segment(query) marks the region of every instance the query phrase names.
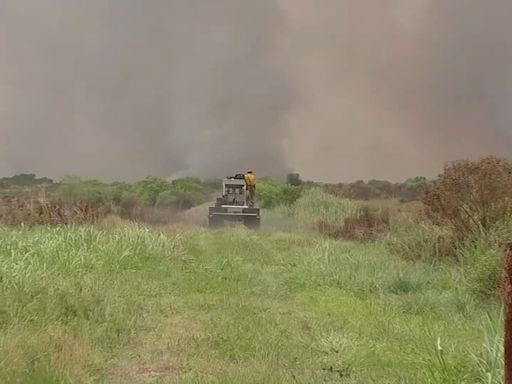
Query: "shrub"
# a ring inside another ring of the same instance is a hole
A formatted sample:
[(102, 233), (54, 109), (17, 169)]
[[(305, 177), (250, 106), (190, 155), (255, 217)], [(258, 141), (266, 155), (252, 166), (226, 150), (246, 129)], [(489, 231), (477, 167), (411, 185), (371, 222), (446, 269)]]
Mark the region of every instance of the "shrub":
[(297, 201), (300, 197), (302, 195), (303, 189), (300, 187), (288, 185), (269, 179), (261, 179), (257, 185), (257, 193), (256, 197), (259, 204), (262, 208), (272, 208), (281, 205), (291, 205)]
[(183, 192), (196, 192), (200, 193), (203, 191), (204, 187), (200, 180), (196, 178), (179, 178), (181, 179), (176, 179), (171, 182), (170, 189)]
[(69, 202), (86, 201), (93, 202), (99, 204), (105, 203), (110, 200), (109, 191), (108, 186), (96, 180), (84, 180), (75, 176), (65, 176), (55, 190), (55, 196), (59, 199)]
[(436, 224), (445, 225), (452, 230), (456, 240), (460, 242), (470, 239), (478, 239), (496, 230), (499, 225), (506, 221), (512, 212), (512, 163), (505, 160), (493, 157), (487, 157), (477, 161), (466, 160), (453, 162), (444, 167), (444, 171), (434, 183), (428, 187), (424, 200), (429, 215)]
[(204, 187), (199, 179), (193, 178), (183, 178), (172, 181), (168, 190), (164, 191), (159, 194), (155, 205), (159, 207), (173, 208), (178, 211), (186, 210), (203, 203), (207, 201), (208, 197)]
[(109, 196), (111, 202), (115, 205), (120, 206), (123, 201), (130, 198), (136, 199), (137, 197), (135, 193), (133, 185), (123, 182), (117, 182), (110, 185)]
[(375, 191), (372, 185), (368, 184), (361, 180), (360, 180), (353, 183), (349, 184), (348, 189), (348, 197), (353, 198), (364, 200), (369, 200), (373, 197), (377, 197), (374, 195)]
[(428, 179), (424, 177), (420, 176), (415, 177), (407, 179), (404, 183), (405, 186), (412, 188), (422, 188), (426, 187), (429, 183)]
[(159, 194), (156, 204), (157, 207), (173, 208), (177, 211), (181, 211), (186, 210), (203, 203), (207, 200), (204, 194), (199, 191), (189, 191), (189, 192), (177, 190), (169, 190)]
[(119, 203), (118, 212), (121, 217), (127, 219), (133, 220), (136, 216), (135, 212), (139, 210), (141, 206), (139, 199), (135, 196), (131, 195), (125, 195), (120, 199)]
[(377, 239), (385, 234), (389, 233), (390, 225), (390, 213), (388, 209), (380, 209), (366, 205), (359, 207), (355, 213), (345, 218), (341, 224), (334, 224), (322, 220), (316, 223), (315, 227), (317, 231), (330, 237), (338, 239), (343, 239), (363, 242), (372, 241)]
[(169, 181), (156, 177), (151, 176), (134, 184), (134, 189), (135, 193), (142, 201), (145, 204), (155, 206), (160, 194), (166, 191), (171, 189), (172, 185)]
[(94, 224), (102, 217), (109, 213), (107, 207), (102, 206), (90, 201), (65, 202), (61, 200), (54, 200), (46, 198), (42, 196), (30, 195), (20, 195), (14, 198), (4, 197), (0, 203), (0, 223), (6, 225), (15, 226), (55, 225), (78, 224)]
[(343, 237), (350, 240), (363, 241), (368, 241), (375, 240), (385, 234), (389, 233), (390, 227), (390, 213), (388, 209), (381, 209), (368, 206), (361, 206), (358, 210), (355, 215), (345, 218), (343, 228)]

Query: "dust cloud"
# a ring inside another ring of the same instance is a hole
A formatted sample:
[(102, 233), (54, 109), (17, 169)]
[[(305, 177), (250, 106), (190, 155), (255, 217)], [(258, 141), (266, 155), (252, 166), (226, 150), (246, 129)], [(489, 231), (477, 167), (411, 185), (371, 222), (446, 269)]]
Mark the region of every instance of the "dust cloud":
[(331, 181), (376, 178), (397, 180), (416, 175), (434, 176), (446, 160), (491, 154), (508, 156), (512, 142), (512, 29), (512, 1), (453, 0), (444, 2), (432, 0), (215, 0), (0, 0), (0, 175), (31, 171), (53, 177), (74, 174), (110, 180), (139, 178), (150, 174), (162, 176), (196, 175), (201, 177), (220, 176), (251, 166), (260, 174), (282, 175), (292, 169), (310, 179)]

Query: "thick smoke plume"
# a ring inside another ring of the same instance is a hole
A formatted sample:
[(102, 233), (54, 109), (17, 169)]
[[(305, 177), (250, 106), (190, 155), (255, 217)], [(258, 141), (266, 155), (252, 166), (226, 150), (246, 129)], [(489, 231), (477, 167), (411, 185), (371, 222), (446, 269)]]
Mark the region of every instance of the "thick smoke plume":
[(273, 0), (244, 1), (234, 0), (156, 0), (146, 1), (124, 0), (0, 0), (0, 137), (2, 144), (0, 155), (0, 174), (31, 171), (56, 177), (68, 173), (107, 179), (132, 179), (152, 174), (167, 176), (182, 173), (207, 177), (227, 174), (250, 166), (268, 173), (283, 173), (286, 167), (280, 146), (284, 136), (282, 116), (291, 102), (291, 94), (275, 58), (277, 29), (281, 24), (281, 13)]
[(31, 171), (55, 177), (70, 173), (107, 179), (131, 179), (153, 174), (164, 176), (182, 175), (219, 176), (253, 166), (260, 174), (282, 174), (289, 169), (299, 170), (307, 178), (333, 181), (366, 178), (399, 179), (420, 174), (434, 176), (446, 160), (492, 154), (508, 156), (512, 142), (512, 37), (512, 3), (508, 0), (385, 0), (212, 0), (0, 0), (0, 174)]
[(445, 161), (491, 154), (507, 156), (511, 154), (512, 136), (512, 25), (509, 20), (512, 10), (512, 2), (505, 0), (482, 1), (478, 0), (373, 0), (369, 1), (325, 0), (314, 2), (306, 0), (282, 0), (288, 18), (285, 43), (290, 71), (300, 90), (301, 99), (289, 116), (294, 132), (288, 145), (290, 162), (313, 178), (332, 180), (350, 180), (358, 178), (383, 178), (398, 179), (420, 174), (433, 177)]

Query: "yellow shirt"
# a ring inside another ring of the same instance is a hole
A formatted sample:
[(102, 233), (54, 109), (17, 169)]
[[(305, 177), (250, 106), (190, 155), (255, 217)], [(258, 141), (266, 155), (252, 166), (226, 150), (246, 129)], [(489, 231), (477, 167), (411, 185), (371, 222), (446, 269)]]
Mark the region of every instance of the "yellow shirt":
[(253, 174), (245, 174), (245, 180), (247, 184), (247, 185), (254, 186), (255, 186), (256, 182), (256, 176)]

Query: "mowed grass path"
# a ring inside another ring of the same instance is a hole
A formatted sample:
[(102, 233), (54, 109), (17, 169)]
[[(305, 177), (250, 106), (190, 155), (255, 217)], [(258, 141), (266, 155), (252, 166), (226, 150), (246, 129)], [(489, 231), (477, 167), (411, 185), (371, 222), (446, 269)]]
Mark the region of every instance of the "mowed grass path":
[(492, 327), (499, 323), (497, 305), (474, 302), (465, 290), (461, 274), (457, 268), (408, 263), (388, 253), (384, 246), (337, 243), (314, 235), (282, 233), (255, 233), (237, 229), (214, 232), (203, 230), (161, 233), (137, 227), (102, 230), (80, 227), (76, 228), (0, 230), (0, 383), (422, 383), (478, 383), (485, 369), (493, 370)]

